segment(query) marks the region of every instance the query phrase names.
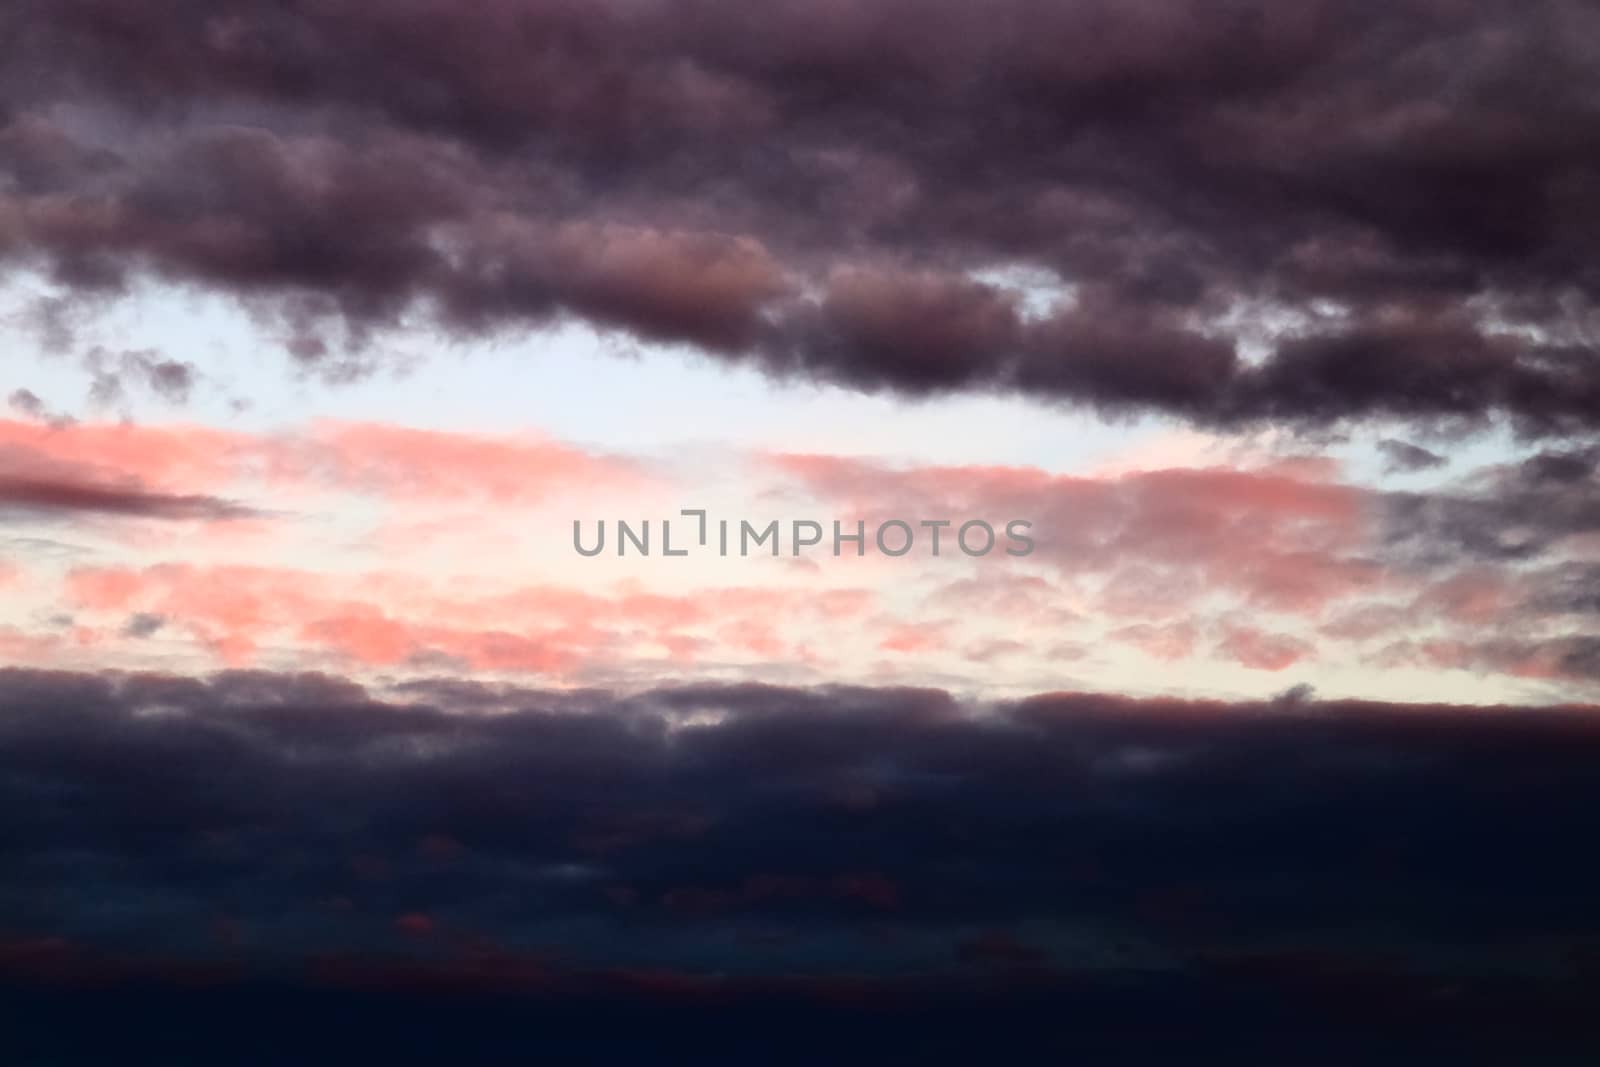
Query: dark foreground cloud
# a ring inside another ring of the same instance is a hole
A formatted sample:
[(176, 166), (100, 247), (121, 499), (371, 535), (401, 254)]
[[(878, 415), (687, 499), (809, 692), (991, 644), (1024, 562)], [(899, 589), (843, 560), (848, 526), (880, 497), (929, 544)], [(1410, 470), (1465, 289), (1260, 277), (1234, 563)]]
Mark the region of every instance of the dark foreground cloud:
[[(1532, 1063), (1579, 1045), (1579, 1006), (1600, 977), (1599, 867), (1587, 846), (1600, 830), (1600, 712), (1593, 708), (1430, 707), (1318, 701), (1302, 689), (1275, 701), (1229, 705), (1062, 694), (976, 707), (934, 690), (684, 687), (624, 696), (415, 682), (397, 704), (338, 678), (234, 673), (203, 679), (0, 671), (0, 979), (32, 1035), (65, 1004), (123, 1019), (189, 1017), (167, 1043), (229, 1041), (224, 1024), (261, 1011), (294, 1021), (350, 1009), (365, 1019), (401, 1011), (362, 1039), (415, 1061), (461, 1040), (571, 1041), (579, 1063), (689, 1039), (689, 1022), (716, 1019), (731, 1047), (820, 1011), (839, 1032), (898, 1018), (914, 1051), (950, 1032), (1006, 1058), (1014, 1042), (1042, 1039), (1063, 1052), (1117, 1039), (1163, 1063), (1184, 1034), (1217, 1041), (1331, 1040), (1294, 1063), (1400, 1048), (1397, 1032), (1439, 1022), (1461, 1027), (1449, 1047), (1471, 1058), (1512, 1044)], [(47, 1029), (56, 1048), (94, 1048), (94, 1037)], [(641, 1030), (601, 1026), (602, 1017), (635, 1019)]]
[[(79, 292), (102, 292), (148, 274), (208, 285), (286, 314), (301, 359), (332, 360), (325, 328), (341, 322), (355, 339), (421, 305), (452, 329), (524, 328), (564, 316), (792, 375), (905, 392), (995, 388), (1112, 410), (1155, 409), (1206, 422), (1508, 416), (1533, 433), (1594, 429), (1600, 406), (1593, 201), (1600, 192), (1598, 13), (1583, 0), (1405, 0), (1376, 9), (1318, 0), (1214, 5), (1008, 0), (981, 5), (878, 0), (741, 5), (693, 0), (367, 4), (352, 2), (18, 0), (0, 16), (6, 111), (0, 131), (0, 256), (42, 267)], [(1037, 307), (1017, 278), (1059, 278), (1051, 306)]]

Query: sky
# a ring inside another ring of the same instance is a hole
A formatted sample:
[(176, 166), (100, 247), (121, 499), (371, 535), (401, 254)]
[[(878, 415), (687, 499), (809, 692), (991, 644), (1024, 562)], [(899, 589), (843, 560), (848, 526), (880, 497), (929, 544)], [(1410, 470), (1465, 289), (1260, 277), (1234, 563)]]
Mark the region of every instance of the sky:
[(1257, 1022), (1285, 1040), (1318, 1032), (1330, 1003), (1363, 1024), (1315, 1048), (1384, 1063), (1364, 1027), (1385, 995), (1512, 1036), (1525, 1062), (1571, 1062), (1565, 1008), (1593, 991), (1600, 934), (1586, 908), (1600, 874), (1575, 846), (1593, 826), (1600, 641), (1600, 16), (1587, 0), (1224, 3), (1105, 0), (592, 0), (208, 0), (12, 0), (0, 14), (0, 878), (0, 981), (49, 1015), (89, 989), (151, 988), (150, 1019), (189, 1013), (183, 987), (222, 997), (218, 1020), (284, 996), (313, 1015), (348, 992), (433, 1000), (447, 989), (690, 1013), (733, 1002), (753, 1034), (796, 1004), (896, 1004), (923, 1021), (866, 1060), (935, 1047), (929, 1005), (975, 996), (1024, 1030), (1069, 1004), (1113, 1048), (1122, 1020), (1155, 1011), (1217, 1043)]
[[(1197, 428), (1160, 412), (1116, 417), (1000, 394), (909, 399), (822, 383), (783, 383), (685, 351), (556, 322), (515, 339), (459, 340), (435, 328), (385, 331), (359, 358), (404, 353), (350, 381), (328, 382), (302, 367), (254, 316), (219, 296), (150, 284), (72, 315), (69, 342), (50, 335), (71, 292), (35, 273), (11, 285), (7, 328), (21, 371), (3, 427), (10, 464), (5, 641), (19, 663), (197, 672), (217, 668), (326, 669), (388, 685), (441, 670), (563, 687), (707, 679), (944, 685), (977, 697), (1075, 688), (1152, 695), (1260, 698), (1304, 684), (1340, 697), (1556, 704), (1593, 695), (1597, 677), (1585, 595), (1596, 565), (1586, 499), (1548, 531), (1521, 531), (1511, 496), (1567, 500), (1586, 491), (1592, 453), (1489, 425), (1447, 445), (1387, 419), (1374, 426)], [(734, 555), (662, 556), (661, 523), (694, 529), (688, 507), (733, 524)], [(740, 555), (738, 525), (776, 522), (783, 530), (778, 558)], [(989, 522), (1001, 536), (994, 556), (966, 557), (951, 542), (969, 520)], [(656, 526), (655, 555), (616, 556), (618, 521)], [(903, 557), (885, 556), (873, 535), (894, 518), (920, 535)], [(869, 531), (864, 558), (833, 554), (833, 522)], [(608, 551), (590, 559), (574, 550), (573, 523), (591, 543), (603, 521), (612, 529)], [(1028, 523), (1029, 556), (1004, 556), (1011, 520)], [(795, 553), (794, 521), (819, 522), (823, 543)], [(1567, 481), (1540, 474), (1564, 455), (1583, 468)], [(938, 558), (925, 521), (951, 521)], [(785, 597), (822, 606), (772, 617)]]

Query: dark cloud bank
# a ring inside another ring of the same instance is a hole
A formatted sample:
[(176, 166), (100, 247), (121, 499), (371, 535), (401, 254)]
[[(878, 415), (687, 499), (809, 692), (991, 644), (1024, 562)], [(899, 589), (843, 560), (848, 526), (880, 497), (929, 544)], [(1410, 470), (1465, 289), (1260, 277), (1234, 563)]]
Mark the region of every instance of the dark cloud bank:
[[(1206, 422), (1508, 416), (1529, 432), (1593, 431), (1600, 410), (1595, 202), (1600, 195), (1600, 11), (1581, 0), (1408, 0), (1379, 6), (1315, 1), (1197, 4), (1007, 0), (982, 4), (787, 0), (755, 6), (693, 0), (315, 2), (18, 0), (6, 6), (0, 48), (6, 105), (0, 136), (0, 254), (90, 293), (152, 274), (235, 293), (289, 315), (301, 358), (327, 358), (330, 322), (361, 333), (423, 305), (452, 329), (523, 328), (563, 316), (790, 374), (903, 393), (992, 388), (1113, 410), (1156, 410)], [(1074, 300), (1035, 313), (981, 270), (1044, 269), (1076, 286)]]
[(1590, 847), (1600, 831), (1600, 722), (1593, 709), (1457, 708), (1318, 701), (1300, 689), (1272, 702), (1227, 705), (1063, 694), (977, 708), (936, 690), (670, 688), (630, 696), (503, 690), (462, 682), (414, 683), (397, 704), (335, 677), (231, 673), (207, 680), (0, 671), (0, 1010), (22, 1062), (309, 1062), (344, 1056), (402, 1062), (656, 1062), (682, 1052), (686, 1062), (927, 1062), (946, 1059), (1168, 1063), (1200, 1046), (1243, 1063), (1592, 1062), (1590, 1009), (1600, 978), (1599, 866)]

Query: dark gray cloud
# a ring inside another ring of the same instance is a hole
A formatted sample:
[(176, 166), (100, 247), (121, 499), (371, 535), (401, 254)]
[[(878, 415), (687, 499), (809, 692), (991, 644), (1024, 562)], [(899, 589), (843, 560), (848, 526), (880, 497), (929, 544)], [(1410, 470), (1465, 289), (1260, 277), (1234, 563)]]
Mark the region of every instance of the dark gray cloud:
[(44, 419), (47, 415), (47, 410), (42, 400), (30, 390), (20, 388), (13, 391), (8, 398), (8, 406), (15, 412), (31, 419)]
[(0, 515), (51, 516), (101, 515), (172, 520), (206, 520), (242, 518), (259, 515), (258, 511), (237, 502), (206, 495), (166, 493), (131, 484), (116, 484), (67, 477), (0, 470)]
[(1549, 558), (1600, 531), (1600, 448), (1592, 447), (1545, 450), (1517, 463), (1483, 469), (1467, 482), (1433, 493), (1388, 492), (1378, 496), (1387, 552), (1423, 564), (1480, 560), (1508, 563)]
[(1294, 942), (1328, 951), (1331, 928), (1378, 939), (1409, 968), (1477, 973), (1510, 965), (1510, 945), (1598, 937), (1591, 906), (1600, 871), (1575, 844), (1598, 830), (1600, 735), (1592, 709), (1461, 709), (1319, 701), (1307, 694), (1235, 706), (1061, 695), (992, 706), (965, 705), (941, 691), (694, 686), (625, 696), (495, 689), (457, 682), (422, 689), (449, 703), (386, 704), (342, 678), (236, 673), (205, 680), (154, 675), (101, 676), (0, 671), (0, 927), (88, 948), (283, 967), (328, 953), (412, 955), (445, 966), (473, 944), (562, 959), (576, 971), (641, 966), (706, 973), (894, 975), (911, 966), (953, 973), (997, 958), (971, 946), (999, 929), (1046, 970), (1182, 970), (1205, 958)]
[(1385, 439), (1379, 442), (1378, 447), (1385, 457), (1387, 462), (1386, 468), (1390, 473), (1401, 472), (1406, 473), (1434, 469), (1447, 465), (1448, 459), (1427, 449), (1409, 442), (1392, 439)]
[[(777, 2), (756, 13), (703, 0), (364, 4), (159, 1), (134, 21), (113, 0), (25, 0), (7, 7), (0, 255), (43, 266), (80, 293), (114, 291), (131, 277), (160, 275), (271, 302), (298, 324), (295, 349), (314, 354), (347, 330), (354, 340), (419, 305), (457, 330), (522, 328), (565, 316), (787, 374), (902, 392), (1004, 390), (1110, 410), (1158, 410), (1205, 422), (1511, 418), (1533, 434), (1594, 430), (1600, 398), (1592, 202), (1600, 191), (1595, 8), (1578, 0), (1460, 4), (1407, 0), (1373, 12), (1318, 0), (1205, 8), (1119, 3)], [(1020, 265), (1055, 273), (1073, 290), (1055, 308), (1037, 309), (973, 272)]]
[(1539, 576), (1532, 606), (1538, 610), (1555, 614), (1575, 614), (1600, 616), (1600, 563), (1581, 561), (1570, 561), (1553, 567)]
[(139, 638), (149, 637), (154, 635), (164, 628), (169, 619), (160, 614), (140, 612), (132, 615), (126, 620), (121, 631), (124, 636)]
[[(384, 1016), (360, 1041), (408, 1063), (461, 1054), (493, 1036), (498, 1056), (536, 1033), (543, 1054), (569, 1040), (584, 1062), (636, 1062), (631, 1033), (661, 1055), (714, 1012), (723, 1053), (743, 1027), (797, 1026), (803, 1036), (865, 1056), (863, 1025), (919, 1061), (1113, 1040), (1124, 1062), (1172, 1062), (1176, 1047), (1141, 1044), (1152, 1030), (1215, 1050), (1244, 1035), (1299, 1047), (1316, 1032), (1343, 1055), (1396, 1052), (1419, 1021), (1444, 1022), (1465, 1055), (1579, 1049), (1600, 934), (1592, 911), (1600, 869), (1585, 845), (1600, 829), (1600, 725), (1594, 709), (1473, 708), (1322, 701), (1303, 688), (1263, 702), (1226, 704), (1059, 694), (994, 705), (968, 705), (939, 690), (697, 686), (634, 693), (548, 692), (451, 680), (411, 683), (398, 704), (339, 677), (236, 672), (205, 678), (0, 671), (0, 1003), (22, 1010), (7, 1038), (25, 1051), (97, 1050), (101, 1031), (166, 1050), (162, 1062), (222, 1046), (241, 1020), (268, 1011), (277, 1036), (252, 1040), (252, 1062), (280, 1063), (279, 1037), (348, 1033), (316, 1024), (322, 1013)], [(60, 1027), (49, 1020), (89, 1010), (107, 1027)], [(959, 1042), (939, 1028), (968, 1019)]]
[(115, 405), (125, 398), (131, 386), (144, 390), (169, 404), (180, 405), (186, 403), (199, 376), (197, 369), (192, 363), (165, 358), (150, 350), (111, 352), (97, 346), (84, 355), (83, 364), (92, 376), (89, 400), (92, 405), (102, 407)]

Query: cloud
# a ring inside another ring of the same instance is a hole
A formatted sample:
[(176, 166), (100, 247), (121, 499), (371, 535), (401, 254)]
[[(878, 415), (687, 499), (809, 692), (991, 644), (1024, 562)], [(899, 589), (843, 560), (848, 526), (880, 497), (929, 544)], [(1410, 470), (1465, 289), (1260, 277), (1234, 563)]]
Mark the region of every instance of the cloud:
[(1600, 449), (1592, 446), (1544, 450), (1524, 460), (1485, 469), (1467, 483), (1439, 493), (1389, 493), (1383, 499), (1385, 540), (1393, 551), (1423, 565), (1472, 559), (1506, 563), (1544, 558), (1576, 545), (1600, 530)]
[(877, 599), (870, 590), (843, 588), (830, 590), (753, 586), (702, 587), (671, 594), (645, 592), (628, 586), (600, 589), (575, 585), (524, 585), (498, 579), (476, 591), (467, 582), (435, 581), (387, 572), (342, 576), (282, 567), (166, 563), (148, 567), (86, 566), (69, 569), (62, 584), (63, 599), (91, 617), (126, 619), (118, 630), (123, 637), (145, 637), (159, 629), (170, 636), (185, 635), (199, 651), (233, 667), (252, 664), (263, 654), (288, 650), (358, 668), (439, 669), (440, 663), (477, 671), (529, 673), (568, 679), (580, 673), (618, 670), (633, 662), (680, 668), (696, 662), (814, 660), (805, 643), (843, 625), (894, 627), (863, 617)]
[(90, 393), (90, 403), (97, 407), (113, 406), (124, 398), (129, 382), (134, 383), (170, 405), (186, 404), (199, 375), (196, 367), (190, 363), (161, 357), (156, 353), (148, 351), (127, 351), (114, 354), (97, 347), (86, 354), (83, 363), (93, 376)]
[[(43, 567), (38, 577), (83, 612), (102, 663), (141, 664), (153, 650), (124, 631), (131, 612), (164, 617), (162, 648), (205, 664), (251, 665), (293, 655), (353, 671), (474, 669), (595, 682), (695, 667), (727, 677), (784, 668), (784, 678), (925, 678), (1045, 682), (1069, 653), (1096, 679), (1126, 678), (1130, 656), (1239, 673), (1315, 662), (1320, 672), (1384, 663), (1544, 680), (1547, 700), (1587, 694), (1595, 679), (1580, 651), (1555, 653), (1588, 631), (1593, 539), (1600, 531), (1592, 448), (1549, 446), (1522, 459), (1466, 470), (1425, 490), (1388, 490), (1347, 481), (1334, 462), (1293, 457), (1080, 475), (1023, 467), (913, 466), (832, 454), (754, 455), (739, 467), (742, 484), (807, 513), (875, 524), (891, 516), (912, 522), (918, 550), (902, 561), (871, 555), (843, 586), (808, 587), (765, 573), (742, 584), (579, 588), (537, 559), (497, 570), (492, 559), (443, 551), (470, 530), (480, 549), (486, 516), (500, 519), (509, 549), (523, 530), (555, 526), (553, 552), (568, 552), (571, 517), (538, 510), (569, 496), (666, 489), (672, 475), (635, 458), (596, 453), (533, 435), (470, 435), (370, 423), (324, 422), (274, 434), (96, 423), (59, 426), (0, 421), (0, 486), (18, 515), (142, 515), (230, 521), (218, 538), (250, 537), (253, 566), (152, 559), (70, 568), (55, 586)], [(351, 493), (380, 507), (383, 518), (348, 545), (355, 572), (306, 565), (306, 545), (319, 534), (302, 516)], [(936, 561), (923, 519), (1029, 520), (1032, 555), (971, 560), (954, 552), (948, 526)], [(1531, 671), (1529, 655), (1421, 655), (1419, 642), (1483, 643), (1532, 643), (1546, 669)], [(269, 491), (293, 497), (297, 512), (246, 527), (237, 500)], [(420, 563), (435, 577), (421, 580), (396, 571)], [(907, 602), (889, 587), (904, 580)]]
[(173, 492), (209, 492), (264, 477), (275, 491), (317, 490), (385, 496), (398, 503), (449, 500), (530, 503), (558, 493), (596, 487), (625, 488), (644, 485), (648, 475), (641, 463), (584, 449), (531, 434), (491, 435), (414, 429), (391, 424), (325, 420), (291, 433), (257, 434), (180, 424), (150, 425), (103, 421), (62, 425), (0, 420), (0, 458), (21, 469), (72, 470), (76, 477), (135, 482)]
[[(635, 691), (539, 690), (439, 678), (385, 694), (332, 675), (229, 672), (209, 677), (0, 671), (0, 981), (18, 1054), (170, 1060), (224, 1047), (265, 1010), (276, 1026), (250, 1040), (258, 1062), (303, 1060), (306, 1031), (338, 1035), (362, 1020), (359, 1051), (401, 1063), (572, 1047), (585, 1062), (633, 1062), (716, 1035), (716, 1062), (813, 1062), (824, 1055), (968, 1062), (1001, 1048), (1117, 1048), (1120, 1063), (1169, 1063), (1192, 1047), (1271, 1049), (1276, 1063), (1315, 1036), (1368, 1062), (1452, 1052), (1559, 1059), (1588, 1045), (1599, 869), (1582, 846), (1600, 830), (1600, 709), (1401, 705), (1317, 699), (1302, 687), (1269, 701), (1225, 703), (1058, 693), (993, 704), (968, 703), (939, 690), (693, 686)], [(771, 1033), (794, 1033), (774, 1060)]]
[(966, 585), (955, 583), (927, 602), (928, 611), (983, 615), (999, 624), (1045, 633), (1088, 614), (1106, 638), (1164, 663), (1188, 660), (1205, 643), (1212, 661), (1271, 671), (1314, 660), (1469, 670), (1592, 685), (1595, 678), (1586, 642), (1595, 539), (1600, 533), (1600, 489), (1594, 448), (1565, 446), (1472, 470), (1427, 491), (1385, 490), (1345, 481), (1331, 462), (1283, 458), (1248, 466), (1176, 467), (1078, 477), (1024, 467), (915, 467), (827, 454), (770, 456), (768, 464), (840, 513), (878, 516), (984, 515), (998, 525), (1015, 515), (1030, 519), (1037, 550), (1025, 563), (1047, 575), (1018, 576), (995, 569)]
[[(404, 702), (333, 676), (229, 672), (204, 680), (158, 674), (94, 675), (0, 670), (0, 823), (6, 852), (0, 891), (9, 937), (145, 965), (228, 961), (245, 976), (306, 974), (320, 960), (370, 960), (445, 978), (466, 962), (541, 958), (540, 981), (576, 983), (623, 969), (777, 980), (853, 975), (882, 984), (1017, 964), (1045, 976), (1208, 974), (1208, 961), (1282, 949), (1335, 952), (1355, 941), (1381, 949), (1390, 972), (1466, 981), (1525, 961), (1557, 968), (1562, 947), (1588, 936), (1600, 872), (1577, 845), (1596, 830), (1597, 710), (1390, 705), (1293, 697), (1235, 704), (1068, 694), (975, 705), (938, 690), (693, 686), (617, 693), (415, 683)], [(45, 972), (0, 964), (5, 980), (38, 983)], [(480, 975), (517, 988), (527, 971)]]
[(1227, 627), (1218, 643), (1218, 651), (1224, 656), (1246, 667), (1259, 670), (1280, 671), (1296, 664), (1315, 657), (1315, 647), (1306, 641), (1280, 634), (1271, 634), (1249, 626)]
[(169, 621), (163, 616), (154, 613), (138, 612), (129, 616), (121, 631), (124, 636), (139, 638), (150, 637), (159, 632)]
[(953, 467), (901, 467), (869, 460), (825, 455), (783, 455), (770, 459), (778, 472), (796, 480), (841, 511), (920, 518), (953, 515), (985, 517), (999, 528), (1016, 516), (1032, 522), (1037, 551), (1029, 561), (1045, 564), (1068, 576), (1104, 576), (1108, 582), (1102, 604), (1114, 615), (1136, 614), (1155, 604), (1176, 612), (1185, 604), (1184, 591), (1232, 594), (1257, 607), (1307, 612), (1371, 586), (1383, 577), (1378, 562), (1361, 554), (1377, 527), (1371, 491), (1331, 478), (1325, 469), (1288, 462), (1255, 468), (1177, 468), (1102, 476), (1059, 475), (1035, 468)]
[(225, 520), (259, 516), (261, 512), (236, 502), (206, 495), (162, 493), (128, 485), (106, 484), (0, 472), (0, 513), (19, 513), (32, 516), (102, 515), (169, 520)]
[(1438, 468), (1446, 465), (1449, 461), (1444, 457), (1412, 443), (1393, 439), (1384, 439), (1377, 444), (1386, 459), (1386, 470), (1391, 473), (1399, 472), (1408, 473)]
[(27, 418), (41, 420), (47, 416), (47, 410), (42, 400), (30, 390), (20, 388), (13, 391), (8, 398), (8, 405), (15, 412)]
[[(1593, 328), (1598, 293), (1585, 207), (1600, 190), (1592, 111), (1594, 11), (1566, 0), (1451, 8), (1410, 0), (1358, 18), (1335, 3), (1234, 4), (1224, 12), (1100, 0), (1063, 6), (1011, 0), (984, 7), (886, 0), (771, 4), (763, 17), (702, 1), (293, 6), (238, 0), (192, 10), (187, 0), (162, 0), (136, 33), (109, 0), (24, 4), (6, 47), (5, 193), (0, 198), (0, 256), (43, 268), (80, 298), (151, 277), (205, 285), (283, 314), (300, 358), (346, 372), (327, 339), (361, 340), (417, 311), (458, 332), (530, 328), (570, 317), (644, 340), (682, 344), (775, 374), (899, 392), (1002, 391), (1108, 411), (1160, 411), (1203, 424), (1510, 418), (1528, 434), (1592, 431), (1600, 396)], [(1049, 280), (1042, 302), (1007, 280), (1021, 273)]]
[(1600, 681), (1600, 638), (1585, 634), (1556, 636), (1534, 639), (1505, 636), (1471, 637), (1417, 641), (1403, 640), (1387, 646), (1379, 653), (1378, 662), (1393, 665), (1410, 665), (1500, 673), (1531, 679), (1565, 678), (1591, 682)]

